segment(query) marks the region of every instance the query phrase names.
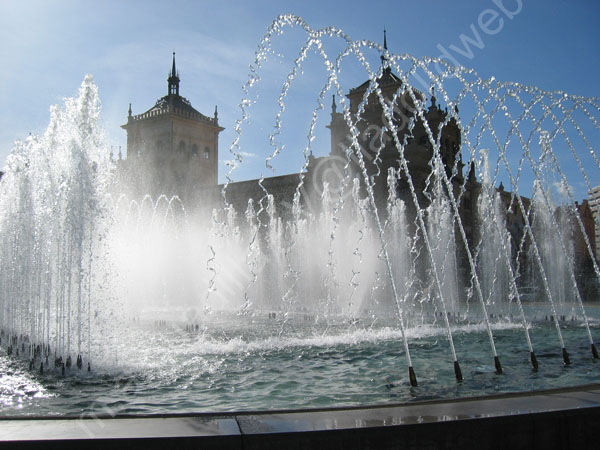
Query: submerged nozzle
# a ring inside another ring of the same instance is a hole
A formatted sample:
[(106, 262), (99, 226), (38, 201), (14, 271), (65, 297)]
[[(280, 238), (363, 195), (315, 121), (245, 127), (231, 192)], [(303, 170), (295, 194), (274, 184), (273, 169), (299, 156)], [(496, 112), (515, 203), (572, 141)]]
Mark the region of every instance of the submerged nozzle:
[(538, 362), (535, 354), (532, 350), (530, 353), (530, 358), (532, 365), (534, 371), (537, 372), (538, 370)]
[(594, 359), (598, 359), (599, 357), (597, 349), (594, 343), (591, 343), (591, 348)]
[(385, 385), (388, 390), (390, 390), (396, 386), (390, 381), (389, 377), (386, 377), (385, 380)]
[(455, 360), (454, 363), (454, 370), (456, 378), (456, 379), (458, 382), (462, 382), (463, 380), (463, 378), (460, 366), (457, 360)]
[(409, 366), (409, 377), (410, 383), (412, 387), (417, 387), (418, 385), (416, 376), (414, 370), (412, 366)]
[(569, 365), (571, 364), (568, 353), (565, 347), (563, 347), (562, 350), (562, 354), (564, 362), (565, 365)]
[(503, 372), (502, 366), (498, 356), (494, 356), (494, 362), (497, 375), (498, 374), (502, 374)]

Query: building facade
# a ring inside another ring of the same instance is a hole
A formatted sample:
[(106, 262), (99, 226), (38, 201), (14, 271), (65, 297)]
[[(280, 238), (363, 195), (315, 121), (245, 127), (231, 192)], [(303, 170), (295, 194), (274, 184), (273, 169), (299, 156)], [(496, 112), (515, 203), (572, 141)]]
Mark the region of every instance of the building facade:
[(600, 226), (597, 225), (600, 224), (600, 186), (595, 186), (589, 193), (589, 207), (593, 216), (595, 224), (595, 231), (596, 255), (600, 254)]
[[(392, 181), (395, 197), (404, 202), (409, 219), (407, 224), (413, 237), (419, 235), (415, 213), (419, 210), (427, 222), (428, 206), (440, 195), (455, 202), (470, 252), (474, 256), (482, 237), (478, 200), (482, 192), (482, 185), (477, 179), (474, 163), (470, 164), (466, 174), (461, 154), (461, 131), (456, 121), (458, 110), (451, 112), (439, 106), (433, 91), (429, 99), (417, 89), (403, 89), (403, 81), (392, 72), (386, 60), (382, 57), (382, 71), (375, 83), (368, 81), (349, 91), (344, 101), (348, 103), (351, 127), (346, 117), (338, 111), (335, 96), (331, 108), (329, 155), (321, 157), (310, 155), (304, 172), (268, 178), (227, 184), (225, 198), (243, 222), (249, 203), (266, 215), (265, 190), (271, 195), (274, 206), (283, 220), (293, 218), (294, 202), (300, 200), (303, 212), (314, 213), (321, 201), (325, 187), (351, 190), (354, 178), (361, 180), (362, 198), (366, 195), (364, 183), (365, 175), (372, 187), (377, 208), (384, 220)], [(219, 125), (216, 108), (213, 118), (200, 114), (179, 92), (179, 80), (174, 56), (168, 80), (168, 94), (157, 101), (154, 107), (139, 115), (133, 115), (130, 106), (127, 123), (123, 127), (127, 133), (127, 159), (121, 162), (121, 173), (137, 193), (169, 196), (178, 195), (188, 206), (205, 205), (209, 210), (223, 203), (223, 186), (218, 184), (218, 137), (223, 128)], [(526, 223), (531, 220), (531, 200), (520, 196), (521, 202), (501, 185), (495, 190), (506, 212), (505, 219), (511, 242), (513, 258), (521, 268), (530, 268), (527, 229)], [(586, 233), (595, 247), (597, 230), (591, 217), (600, 210), (600, 186), (590, 201), (576, 207), (585, 226)], [(452, 219), (449, 225), (455, 229), (457, 261), (465, 286), (470, 277), (469, 264), (458, 221)], [(591, 267), (585, 249), (581, 244), (585, 239), (577, 239), (576, 257), (578, 266)], [(428, 107), (415, 107), (416, 101), (421, 105), (429, 103)], [(523, 286), (530, 282), (522, 278)], [(519, 205), (525, 207), (525, 215)]]

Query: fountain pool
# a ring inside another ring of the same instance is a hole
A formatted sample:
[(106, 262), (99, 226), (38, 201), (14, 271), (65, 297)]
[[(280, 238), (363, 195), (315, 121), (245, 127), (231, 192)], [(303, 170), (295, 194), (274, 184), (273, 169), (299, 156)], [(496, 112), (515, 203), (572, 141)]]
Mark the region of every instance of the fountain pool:
[[(431, 326), (407, 328), (421, 384), (417, 387), (410, 387), (408, 378), (401, 369), (404, 359), (400, 332), (394, 322), (366, 328), (361, 324), (331, 326), (324, 336), (324, 330), (299, 322), (289, 326), (294, 329), (283, 337), (278, 337), (278, 319), (257, 317), (251, 321), (235, 316), (214, 318), (210, 326), (186, 331), (183, 323), (156, 328), (155, 321), (143, 320), (128, 328), (119, 359), (91, 373), (73, 370), (63, 378), (52, 372), (43, 376), (29, 372), (26, 362), (3, 357), (2, 409), (4, 415), (17, 415), (156, 414), (337, 407), (408, 402), (437, 399), (450, 399), (511, 392), (519, 392), (589, 384), (597, 381), (598, 362), (589, 356), (589, 349), (580, 323), (565, 322), (563, 332), (574, 364), (563, 366), (553, 325), (543, 317), (544, 309), (532, 307), (540, 321), (533, 324), (539, 368), (537, 373), (532, 372), (522, 331), (508, 320), (498, 321), (493, 327), (498, 349), (505, 367), (503, 375), (497, 374), (489, 356), (489, 346), (484, 327), (480, 324), (457, 323), (453, 325), (457, 350), (462, 357), (464, 382), (456, 383), (443, 329)], [(590, 307), (595, 330), (600, 322), (600, 307)]]

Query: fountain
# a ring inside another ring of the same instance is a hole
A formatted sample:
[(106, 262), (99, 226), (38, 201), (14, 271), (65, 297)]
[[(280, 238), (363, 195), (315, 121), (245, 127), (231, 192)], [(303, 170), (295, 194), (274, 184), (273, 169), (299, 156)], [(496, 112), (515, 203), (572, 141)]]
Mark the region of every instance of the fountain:
[[(47, 132), (16, 143), (0, 185), (0, 287), (1, 361), (14, 383), (2, 382), (3, 414), (152, 413), (344, 406), (449, 398), (577, 385), (597, 380), (597, 353), (593, 336), (600, 319), (594, 244), (576, 207), (574, 185), (584, 178), (583, 192), (591, 191), (598, 178), (599, 100), (477, 77), (473, 70), (447, 65), (444, 61), (393, 54), (374, 42), (354, 41), (334, 27), (314, 31), (298, 16), (278, 17), (259, 46), (242, 102), (231, 152), (235, 162), (243, 161), (242, 134), (255, 100), (252, 91), (261, 82), (261, 68), (274, 52), (273, 41), (289, 26), (306, 32), (306, 40), (282, 85), (266, 168), (288, 152), (281, 143), (287, 96), (310, 53), (320, 58), (327, 75), (317, 95), (297, 185), (285, 209), (260, 178), (261, 197), (248, 200), (244, 210), (236, 210), (229, 201), (234, 165), (209, 209), (176, 197), (125, 197), (114, 181), (117, 168), (97, 123), (100, 110), (97, 88), (91, 77), (85, 77), (78, 96), (53, 109)], [(334, 93), (343, 112), (334, 111), (347, 132), (338, 153), (315, 159), (312, 142), (326, 96)], [(341, 66), (353, 57), (368, 80), (357, 103), (350, 102), (341, 83)], [(324, 48), (324, 40), (337, 40), (344, 48), (332, 57)], [(334, 181), (314, 176), (320, 164), (325, 164)], [(367, 54), (374, 51), (381, 55), (381, 67), (370, 66)], [(424, 158), (425, 174), (415, 175), (415, 157)], [(456, 128), (459, 143), (447, 141), (444, 129)], [(392, 74), (398, 81), (394, 92), (381, 82)], [(595, 280), (583, 279), (580, 267), (588, 263)], [(375, 107), (379, 125), (369, 122)], [(431, 107), (423, 93), (431, 90)], [(501, 179), (508, 190), (496, 187)]]

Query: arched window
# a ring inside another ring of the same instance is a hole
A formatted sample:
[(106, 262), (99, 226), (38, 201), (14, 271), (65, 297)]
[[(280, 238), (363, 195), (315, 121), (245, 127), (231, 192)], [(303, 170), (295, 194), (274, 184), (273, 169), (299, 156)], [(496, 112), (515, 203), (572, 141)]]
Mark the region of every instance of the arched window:
[(180, 141), (178, 147), (178, 151), (183, 154), (184, 152), (185, 154), (186, 146), (184, 141)]
[(204, 154), (204, 159), (208, 160), (209, 158), (210, 160), (210, 151), (209, 147), (205, 147)]
[(196, 144), (193, 144), (192, 147), (192, 156), (198, 156), (198, 148)]

